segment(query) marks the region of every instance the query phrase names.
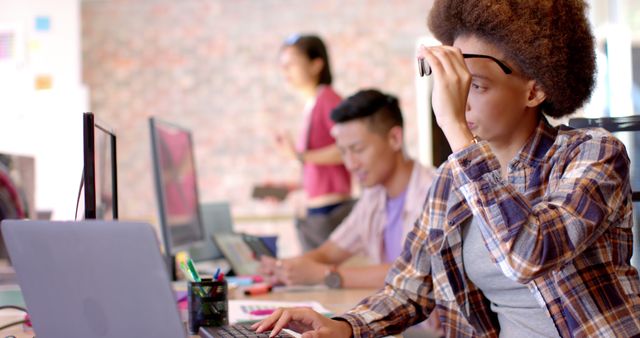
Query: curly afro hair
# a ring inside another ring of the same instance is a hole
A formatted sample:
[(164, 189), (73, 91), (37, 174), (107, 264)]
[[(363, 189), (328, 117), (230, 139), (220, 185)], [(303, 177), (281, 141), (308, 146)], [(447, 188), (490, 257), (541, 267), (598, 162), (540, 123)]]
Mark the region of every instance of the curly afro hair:
[(541, 107), (546, 115), (557, 118), (571, 114), (583, 105), (590, 96), (594, 86), (595, 68), (594, 40), (586, 14), (586, 4), (581, 0), (435, 0), (428, 19), (428, 26), (438, 40), (447, 45), (452, 45), (456, 38), (463, 35), (474, 35), (494, 45), (504, 52), (507, 60), (513, 62), (524, 75), (537, 81), (544, 90), (547, 96)]

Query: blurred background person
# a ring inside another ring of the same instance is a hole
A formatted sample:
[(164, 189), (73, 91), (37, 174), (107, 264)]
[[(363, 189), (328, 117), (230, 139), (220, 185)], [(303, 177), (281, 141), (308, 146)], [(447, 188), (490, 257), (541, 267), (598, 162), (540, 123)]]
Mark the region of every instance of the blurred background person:
[[(261, 272), (270, 277), (272, 283), (292, 285), (325, 283), (331, 288), (380, 288), (392, 262), (400, 255), (406, 234), (410, 231), (418, 217), (435, 173), (434, 168), (422, 166), (407, 155), (404, 143), (404, 123), (402, 114), (396, 97), (372, 89), (360, 91), (348, 98), (332, 111), (331, 117), (335, 124), (332, 131), (347, 168), (352, 172), (364, 189), (361, 197), (349, 215), (321, 246), (299, 257), (281, 260), (263, 256), (261, 260)], [(346, 267), (342, 263), (357, 254), (365, 254), (371, 265)]]
[(276, 142), (281, 152), (292, 159), (298, 160), (303, 167), (302, 186), (305, 193), (306, 212), (296, 214), (296, 227), (304, 252), (315, 248), (322, 244), (349, 213), (354, 203), (351, 199), (351, 180), (350, 175), (344, 166), (334, 139), (330, 132), (334, 124), (330, 117), (331, 112), (341, 101), (341, 97), (331, 88), (332, 78), (328, 53), (324, 43), (319, 37), (312, 35), (292, 35), (286, 41), (280, 52), (279, 59), (282, 71), (287, 82), (305, 101), (303, 112), (305, 122), (296, 144), (289, 133), (276, 132)]

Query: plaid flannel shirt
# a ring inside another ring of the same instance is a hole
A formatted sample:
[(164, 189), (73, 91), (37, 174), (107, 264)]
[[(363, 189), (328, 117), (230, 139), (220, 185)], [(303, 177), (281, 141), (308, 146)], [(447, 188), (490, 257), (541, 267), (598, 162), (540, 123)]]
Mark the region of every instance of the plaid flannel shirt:
[(406, 240), (402, 254), (392, 266), (382, 290), (364, 300), (357, 307), (337, 318), (351, 323), (355, 337), (368, 337), (394, 334), (424, 319), (435, 309), (447, 337), (497, 337), (500, 331), (496, 314), (491, 311), (489, 302), (466, 276), (463, 264), (461, 225), (470, 216), (478, 217), (485, 244), (494, 262), (508, 278), (527, 285), (535, 298), (551, 317), (561, 337), (589, 337), (640, 336), (640, 283), (637, 271), (629, 264), (632, 251), (632, 206), (629, 176), (629, 161), (624, 144), (602, 129), (572, 129), (565, 127), (553, 128), (543, 118), (532, 136), (514, 160), (509, 163), (507, 181), (501, 177), (499, 162), (486, 142), (479, 142), (451, 155), (448, 161), (440, 167), (428, 196), (423, 213)]

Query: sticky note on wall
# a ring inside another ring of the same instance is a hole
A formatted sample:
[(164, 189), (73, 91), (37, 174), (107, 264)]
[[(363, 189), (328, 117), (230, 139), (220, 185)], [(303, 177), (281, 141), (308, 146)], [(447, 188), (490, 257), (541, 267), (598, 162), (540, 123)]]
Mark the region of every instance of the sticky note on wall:
[(49, 75), (37, 75), (35, 79), (35, 89), (38, 90), (44, 90), (51, 89), (52, 87), (53, 81), (51, 76)]
[(35, 30), (41, 32), (46, 32), (50, 31), (51, 27), (51, 20), (49, 16), (37, 16), (35, 19)]

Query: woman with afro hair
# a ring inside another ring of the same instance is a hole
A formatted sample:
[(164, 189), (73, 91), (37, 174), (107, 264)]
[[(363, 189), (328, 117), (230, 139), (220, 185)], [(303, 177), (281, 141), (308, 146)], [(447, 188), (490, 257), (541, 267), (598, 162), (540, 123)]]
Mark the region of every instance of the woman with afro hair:
[(382, 290), (362, 301), (355, 309), (331, 320), (306, 309), (281, 309), (254, 327), (260, 332), (271, 328), (275, 332), (286, 326), (306, 332), (303, 337), (369, 337), (395, 334), (436, 312), (446, 337), (640, 337), (640, 283), (637, 271), (629, 264), (632, 251), (632, 209), (628, 157), (622, 143), (602, 129), (574, 129), (550, 126), (546, 117), (563, 117), (579, 109), (590, 96), (594, 83), (594, 40), (590, 30), (584, 0), (435, 0), (428, 21), (431, 30), (444, 46), (422, 48), (418, 57), (431, 69), (434, 82), (432, 103), (436, 119), (454, 152), (439, 169), (428, 196), (422, 216), (408, 236), (401, 256), (392, 266)]

